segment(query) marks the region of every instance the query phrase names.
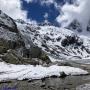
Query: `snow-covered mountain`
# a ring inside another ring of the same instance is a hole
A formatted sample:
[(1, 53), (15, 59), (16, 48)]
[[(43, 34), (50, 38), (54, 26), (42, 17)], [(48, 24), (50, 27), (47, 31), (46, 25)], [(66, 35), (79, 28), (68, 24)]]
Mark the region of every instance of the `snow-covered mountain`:
[(28, 79), (29, 80), (36, 79), (40, 79), (53, 76), (56, 77), (65, 77), (68, 75), (85, 75), (89, 73), (85, 70), (79, 68), (73, 67), (70, 66), (72, 65), (66, 62), (62, 64), (62, 62), (54, 62), (56, 59), (61, 61), (61, 59), (64, 60), (76, 59), (89, 58), (90, 56), (90, 40), (89, 36), (84, 35), (80, 33), (81, 34), (78, 34), (75, 32), (71, 30), (65, 28), (57, 27), (54, 26), (46, 23), (37, 25), (26, 23), (25, 21), (21, 20), (14, 20), (10, 17), (1, 11), (0, 12), (0, 74), (0, 81), (7, 80), (24, 80)]
[[(80, 27), (79, 23), (76, 22), (76, 21), (72, 24), (76, 24), (74, 25), (71, 24), (69, 27), (69, 29), (58, 27), (56, 27), (52, 25), (46, 25), (48, 24), (42, 25), (34, 25), (25, 23), (21, 23), (17, 21), (16, 22), (17, 26), (20, 31), (20, 32), (27, 38), (25, 39), (30, 38), (35, 45), (41, 48), (50, 55), (57, 58), (64, 59), (68, 59), (77, 58), (79, 59), (86, 58), (90, 57), (90, 42), (89, 33), (88, 35), (88, 37), (86, 33), (88, 33), (90, 32), (86, 31), (85, 36), (82, 32), (81, 34), (82, 29)], [(73, 28), (78, 29), (77, 31), (75, 30), (73, 30)], [(27, 41), (26, 45), (30, 45), (27, 43), (30, 41)]]
[[(32, 47), (38, 47), (42, 49), (44, 51), (51, 57), (57, 58), (60, 59), (76, 59), (89, 58), (90, 56), (90, 44), (89, 29), (89, 25), (87, 26), (88, 30), (83, 33), (82, 34), (82, 29), (80, 23), (77, 21), (72, 22), (67, 28), (57, 27), (53, 26), (55, 25), (45, 24), (41, 24), (37, 25), (26, 23), (25, 21), (21, 20), (14, 20), (5, 14), (1, 11), (0, 12), (0, 26), (1, 24), (0, 31), (0, 38), (12, 39), (12, 38), (16, 39), (17, 38), (18, 40), (18, 34), (22, 39), (24, 43), (27, 50), (31, 48)], [(28, 53), (30, 53), (29, 51)]]

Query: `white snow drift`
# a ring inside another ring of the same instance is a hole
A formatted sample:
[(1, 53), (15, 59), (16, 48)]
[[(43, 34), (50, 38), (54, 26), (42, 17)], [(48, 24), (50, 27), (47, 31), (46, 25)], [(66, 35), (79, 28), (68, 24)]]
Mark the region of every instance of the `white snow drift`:
[(88, 74), (88, 72), (81, 69), (67, 66), (59, 66), (55, 65), (48, 67), (44, 67), (39, 65), (35, 66), (29, 65), (19, 65), (7, 64), (3, 62), (0, 62), (0, 81), (4, 80), (15, 79), (20, 80), (27, 79), (31, 80), (32, 79), (40, 79), (46, 77), (52, 76), (53, 75), (60, 76), (61, 71), (62, 72), (65, 72), (66, 75), (75, 75)]

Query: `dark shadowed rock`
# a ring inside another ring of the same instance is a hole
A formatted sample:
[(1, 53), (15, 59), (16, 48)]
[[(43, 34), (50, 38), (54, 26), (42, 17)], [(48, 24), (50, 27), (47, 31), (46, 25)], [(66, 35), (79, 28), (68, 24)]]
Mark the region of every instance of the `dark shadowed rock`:
[(77, 46), (79, 46), (83, 45), (83, 41), (77, 36), (75, 35), (71, 35), (73, 36), (66, 36), (66, 38), (62, 40), (61, 45), (65, 47), (66, 46), (68, 46), (74, 44)]
[(60, 73), (60, 78), (65, 78), (67, 75), (63, 72)]
[(17, 25), (16, 24), (13, 19), (4, 13), (0, 10), (0, 28), (2, 25), (3, 28), (7, 28), (8, 29), (12, 32), (18, 33)]

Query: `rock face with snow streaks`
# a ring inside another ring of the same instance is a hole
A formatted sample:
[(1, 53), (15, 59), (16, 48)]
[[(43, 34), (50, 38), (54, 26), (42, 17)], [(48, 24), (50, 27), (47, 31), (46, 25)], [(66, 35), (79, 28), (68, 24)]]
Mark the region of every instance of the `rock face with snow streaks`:
[[(72, 59), (78, 59), (89, 58), (90, 56), (90, 38), (87, 30), (85, 33), (85, 36), (81, 31), (82, 30), (81, 28), (80, 27), (82, 26), (76, 21), (72, 22), (68, 29), (59, 27), (56, 27), (52, 25), (46, 25), (48, 24), (41, 25), (37, 25), (26, 23), (25, 21), (21, 20), (14, 20), (7, 15), (0, 11), (0, 54), (4, 54), (0, 57), (7, 62), (11, 63), (12, 61), (11, 56), (13, 59), (13, 60), (17, 61), (16, 63), (14, 62), (12, 63), (18, 64), (22, 63), (27, 64), (25, 63), (38, 64), (47, 64), (51, 62), (48, 56), (48, 55), (52, 57), (65, 60)], [(78, 29), (76, 28), (80, 28), (81, 30), (80, 31), (79, 33), (75, 32), (77, 31), (72, 29)]]
[[(34, 45), (30, 38), (27, 38), (27, 36), (25, 36), (26, 34), (23, 35), (20, 31), (18, 27), (17, 29), (17, 24), (15, 22), (12, 18), (5, 14), (1, 11), (0, 12), (0, 58), (6, 62), (8, 63), (19, 64), (36, 64), (34, 65), (39, 64), (50, 63), (50, 59), (49, 58), (44, 51), (43, 51), (38, 47)], [(45, 60), (46, 58), (46, 62)]]
[[(34, 44), (39, 47), (50, 55), (57, 58), (62, 59), (72, 59), (74, 58), (77, 59), (75, 58), (79, 59), (86, 58), (90, 57), (90, 40), (89, 35), (84, 35), (80, 32), (81, 33), (78, 33), (74, 30), (70, 30), (65, 28), (57, 27), (51, 25), (47, 25), (41, 26), (43, 25), (39, 26), (41, 25), (35, 25), (24, 23), (23, 24), (19, 22), (16, 21), (17, 25), (17, 26), (24, 37), (28, 38), (28, 40), (28, 41), (26, 40), (27, 46), (27, 48), (30, 44), (29, 43), (30, 43), (30, 38)], [(88, 33), (87, 30), (86, 32)], [(29, 42), (28, 44), (28, 42), (29, 41)]]

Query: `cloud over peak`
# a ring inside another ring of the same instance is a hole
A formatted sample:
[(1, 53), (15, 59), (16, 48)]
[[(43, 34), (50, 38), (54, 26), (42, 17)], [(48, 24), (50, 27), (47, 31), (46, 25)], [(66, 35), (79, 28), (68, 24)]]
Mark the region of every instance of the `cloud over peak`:
[(78, 0), (73, 4), (69, 4), (67, 3), (63, 5), (61, 9), (62, 11), (62, 15), (59, 15), (56, 20), (60, 23), (61, 23), (63, 27), (67, 26), (69, 24), (74, 20), (76, 19), (77, 20), (82, 24), (83, 29), (86, 29), (88, 23), (90, 19), (90, 14), (89, 10), (90, 6), (90, 0)]
[(19, 0), (0, 0), (0, 9), (4, 12), (10, 16), (15, 19), (21, 19), (26, 20), (27, 18), (27, 11), (22, 10), (21, 7), (22, 9), (21, 5), (21, 1)]

